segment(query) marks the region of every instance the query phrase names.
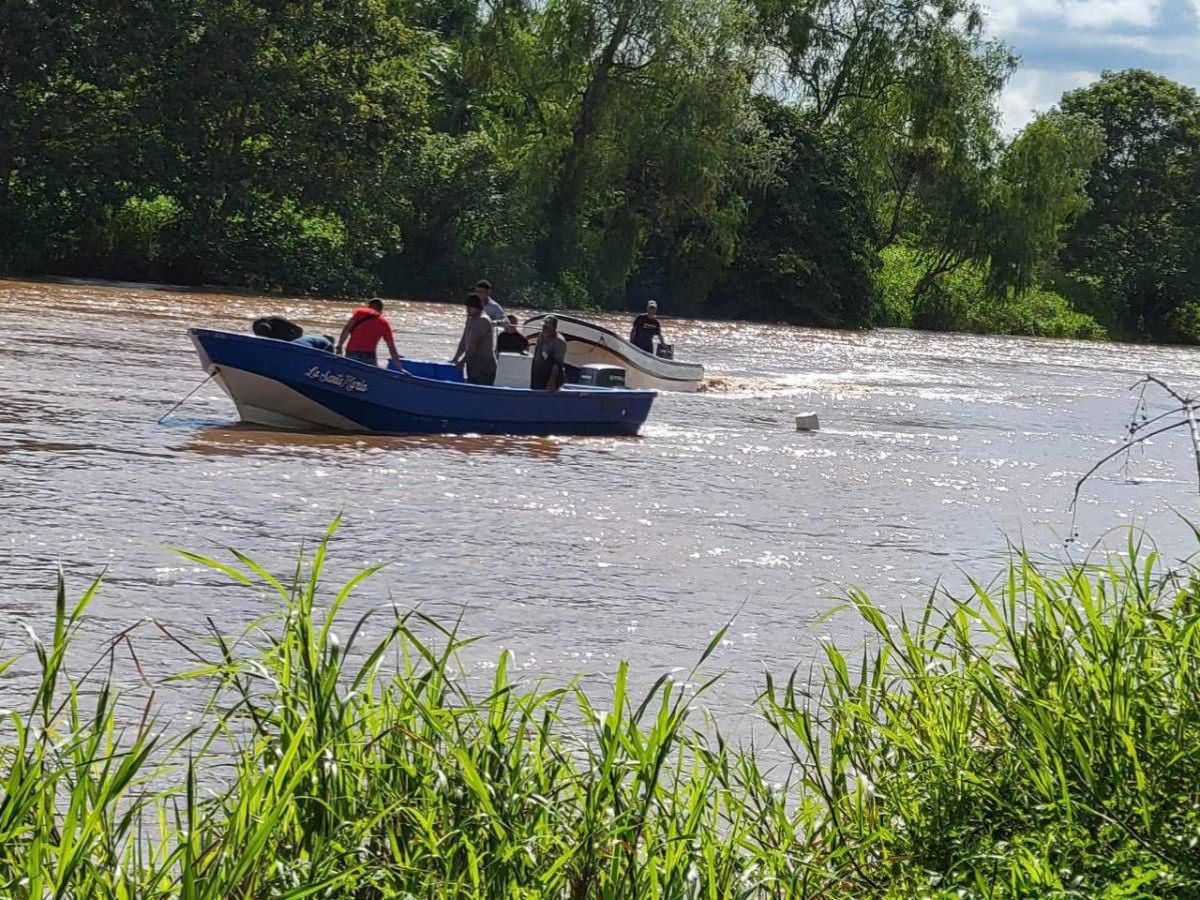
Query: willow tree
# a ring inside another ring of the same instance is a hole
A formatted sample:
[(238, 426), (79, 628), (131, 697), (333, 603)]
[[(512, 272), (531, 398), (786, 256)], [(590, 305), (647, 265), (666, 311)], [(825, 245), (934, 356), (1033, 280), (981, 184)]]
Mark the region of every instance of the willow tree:
[(989, 285), (996, 296), (1009, 290), (1022, 291), (1035, 284), (1060, 251), (1067, 231), (1090, 208), (1087, 186), (1092, 166), (1105, 148), (1101, 130), (1089, 119), (1053, 111), (1037, 116), (1008, 145), (998, 165), (985, 214), (980, 219)]
[(754, 136), (759, 131), (749, 101), (758, 58), (743, 41), (747, 23), (738, 4), (720, 0), (556, 0), (547, 6), (539, 34), (545, 66), (556, 75), (542, 105), (551, 128), (545, 145), (533, 153), (535, 177), (546, 178), (542, 237), (536, 257), (541, 277), (552, 282), (573, 268), (598, 277), (593, 282), (603, 293), (620, 291), (646, 240), (657, 229), (699, 217), (719, 227), (739, 201), (730, 186), (752, 166), (747, 161), (747, 144), (756, 151)]

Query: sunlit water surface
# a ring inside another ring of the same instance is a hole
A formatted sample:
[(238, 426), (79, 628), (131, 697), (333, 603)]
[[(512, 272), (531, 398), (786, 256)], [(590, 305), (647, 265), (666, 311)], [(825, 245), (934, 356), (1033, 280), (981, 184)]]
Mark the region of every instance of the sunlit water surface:
[[(232, 403), (213, 383), (206, 386), (161, 425), (156, 420), (205, 377), (184, 331), (193, 324), (246, 331), (254, 316), (282, 312), (314, 331), (337, 334), (349, 304), (105, 286), (5, 282), (0, 291), (0, 658), (29, 650), (28, 627), (47, 637), (53, 610), (55, 566), (65, 569), (73, 596), (104, 569), (107, 581), (92, 608), (85, 644), (93, 654), (112, 635), (143, 620), (155, 619), (202, 654), (208, 621), (229, 634), (273, 609), (270, 595), (245, 589), (172, 553), (171, 545), (214, 554), (235, 546), (281, 574), (290, 570), (301, 542), (313, 543), (339, 512), (344, 520), (332, 547), (331, 582), (375, 562), (389, 565), (357, 591), (345, 610), (349, 620), (374, 607), (415, 607), (483, 638), (462, 654), (470, 678), (487, 678), (501, 649), (511, 649), (520, 678), (608, 675), (626, 658), (643, 688), (666, 670), (686, 675), (717, 629), (733, 623), (706, 669), (725, 673), (705, 702), (737, 731), (769, 671), (780, 676), (818, 660), (821, 639), (854, 647), (864, 634), (852, 615), (825, 616), (854, 585), (894, 610), (921, 604), (937, 580), (951, 587), (999, 572), (1011, 540), (1049, 559), (1076, 553), (1113, 528), (1148, 522), (1167, 555), (1187, 556), (1194, 542), (1179, 516), (1197, 510), (1195, 464), (1184, 432), (1159, 438), (1126, 469), (1116, 463), (1083, 487), (1079, 517), (1080, 547), (1069, 549), (1072, 486), (1089, 466), (1117, 445), (1134, 403), (1128, 386), (1149, 370), (1186, 389), (1200, 383), (1200, 355), (1195, 350), (882, 330), (851, 334), (769, 325), (667, 320), (666, 334), (681, 359), (703, 361), (710, 378), (704, 394), (661, 394), (640, 439), (288, 435), (238, 425)], [(463, 319), (460, 308), (392, 302), (387, 309), (406, 355), (443, 360), (451, 354)], [(195, 715), (195, 697), (159, 679), (185, 666), (182, 650), (146, 621), (131, 638), (162, 715), (184, 721)], [(149, 692), (123, 643), (116, 663), (134, 698)], [(34, 670), (29, 656), (0, 679), (11, 702)], [(821, 418), (819, 433), (796, 433), (794, 415), (813, 409)]]

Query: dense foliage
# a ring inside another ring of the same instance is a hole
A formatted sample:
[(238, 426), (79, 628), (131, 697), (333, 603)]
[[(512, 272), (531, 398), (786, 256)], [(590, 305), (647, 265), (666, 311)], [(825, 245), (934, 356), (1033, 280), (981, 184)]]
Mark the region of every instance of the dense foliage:
[(1148, 72), (1134, 70), (1105, 74), (1097, 84), (1065, 94), (1062, 104), (1064, 111), (1089, 118), (1102, 128), (1105, 149), (1094, 163), (1086, 186), (1092, 205), (1070, 234), (1063, 260), (1070, 268), (1099, 279), (1111, 296), (1111, 305), (1125, 333), (1151, 338), (1174, 337), (1200, 342), (1200, 182), (1200, 98), (1195, 91)]
[(1107, 75), (1009, 138), (998, 127), (998, 96), (1018, 63), (1006, 46), (988, 38), (977, 0), (920, 4), (857, 0), (321, 0), (31, 0), (0, 6), (0, 270), (236, 285), (297, 292), (453, 297), (486, 274), (506, 297), (538, 305), (629, 307), (655, 296), (668, 312), (763, 317), (858, 328), (884, 320), (876, 283), (884, 250), (911, 250), (918, 269), (903, 324), (970, 327), (970, 322), (923, 314), (960, 268), (982, 273), (973, 307), (994, 306), (981, 320), (1028, 330), (1006, 307), (1051, 277), (1103, 282), (1102, 309), (1085, 309), (1115, 334), (1200, 340), (1200, 115), (1195, 92), (1144, 72)]
[[(34, 645), (42, 678), (24, 702), (13, 696), (0, 731), (0, 893), (11, 898), (254, 898), (293, 897), (848, 898), (1195, 897), (1200, 884), (1200, 586), (1191, 571), (1164, 571), (1154, 556), (1129, 555), (1047, 576), (1019, 556), (996, 585), (892, 621), (862, 594), (850, 598), (872, 638), (856, 659), (826, 644), (823, 670), (808, 680), (767, 681), (758, 709), (784, 761), (729, 744), (712, 720), (696, 730), (689, 719), (708, 683), (702, 671), (726, 632), (717, 633), (684, 685), (664, 677), (639, 702), (622, 664), (601, 709), (578, 684), (522, 686), (510, 681), (502, 655), (492, 684), (472, 688), (455, 663), (464, 639), (416, 613), (388, 609), (378, 642), (365, 647), (366, 619), (342, 623), (339, 611), (369, 570), (328, 595), (320, 574), (328, 540), (291, 581), (280, 581), (242, 554), (229, 564), (187, 555), (228, 574), (260, 598), (277, 595), (278, 609), (237, 639), (221, 635), (195, 645), (160, 624), (193, 662), (183, 677), (209, 682), (213, 695), (200, 727), (169, 737), (154, 718), (153, 691), (144, 709), (116, 695), (110, 659), (88, 667), (70, 651), (96, 586), (70, 607), (61, 581), (50, 637)], [(112, 646), (132, 650), (142, 638), (130, 628)]]
[(882, 305), (881, 324), (903, 326), (939, 331), (957, 331), (982, 334), (1013, 334), (1043, 337), (1103, 340), (1110, 331), (1091, 315), (1081, 311), (1060, 292), (1047, 286), (1035, 286), (1019, 293), (1011, 290), (999, 297), (987, 286), (987, 272), (977, 265), (965, 265), (936, 279), (933, 285), (917, 293), (917, 288), (926, 273), (925, 264), (917, 252), (903, 245), (884, 249), (874, 281)]

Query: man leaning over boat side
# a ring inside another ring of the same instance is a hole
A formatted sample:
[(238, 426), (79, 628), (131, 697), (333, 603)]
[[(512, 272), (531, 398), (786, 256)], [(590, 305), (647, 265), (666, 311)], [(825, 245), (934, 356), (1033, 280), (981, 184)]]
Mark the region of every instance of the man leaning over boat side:
[(544, 320), (543, 327), (535, 348), (531, 368), (531, 388), (537, 390), (557, 391), (564, 381), (567, 350), (567, 343), (558, 333), (558, 318), (550, 314)]
[(496, 326), (502, 325), (507, 317), (501, 305), (492, 297), (492, 283), (486, 279), (480, 279), (474, 287), (474, 294), (481, 302), (484, 315)]
[(350, 359), (377, 366), (377, 347), (380, 339), (386, 343), (392, 361), (398, 369), (403, 369), (390, 324), (383, 314), (383, 301), (378, 298), (374, 298), (364, 307), (355, 308), (343, 329), (338, 339), (336, 351), (341, 356), (345, 345), (345, 356)]
[(335, 350), (335, 344), (332, 337), (328, 335), (304, 335), (295, 339), (290, 343), (308, 347), (332, 354)]

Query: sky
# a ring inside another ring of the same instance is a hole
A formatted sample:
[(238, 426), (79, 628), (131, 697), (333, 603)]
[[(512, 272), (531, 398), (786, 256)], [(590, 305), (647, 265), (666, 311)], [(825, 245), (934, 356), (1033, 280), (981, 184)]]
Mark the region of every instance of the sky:
[(1200, 0), (981, 0), (989, 13), (987, 26), (991, 34), (1004, 40), (1021, 58), (1021, 67), (1009, 82), (1001, 103), (1006, 132), (1018, 131), (1037, 112), (1056, 104), (1064, 91), (1095, 81), (1105, 69), (1145, 68), (1200, 89)]

